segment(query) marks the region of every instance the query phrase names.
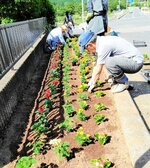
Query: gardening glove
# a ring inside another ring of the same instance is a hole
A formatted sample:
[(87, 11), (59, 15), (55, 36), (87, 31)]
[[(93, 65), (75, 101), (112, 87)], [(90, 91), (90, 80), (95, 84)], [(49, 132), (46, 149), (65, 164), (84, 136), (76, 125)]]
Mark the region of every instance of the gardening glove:
[(86, 18), (86, 20), (88, 23), (93, 16), (93, 13), (87, 13)]
[(91, 93), (95, 86), (93, 85), (95, 84), (91, 84), (88, 90), (89, 93)]
[(93, 83), (92, 78), (91, 78), (88, 83), (88, 86), (91, 86)]

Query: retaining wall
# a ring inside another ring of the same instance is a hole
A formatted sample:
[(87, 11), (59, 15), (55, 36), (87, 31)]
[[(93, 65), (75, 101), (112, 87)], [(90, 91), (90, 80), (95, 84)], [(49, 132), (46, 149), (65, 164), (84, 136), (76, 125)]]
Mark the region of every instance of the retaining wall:
[(42, 57), (44, 53), (43, 48), (43, 44), (45, 41), (46, 35), (42, 33), (41, 37), (39, 37), (35, 43), (21, 58), (14, 66), (0, 81), (0, 132), (4, 129), (10, 119), (10, 118), (13, 114), (14, 109), (16, 106), (18, 101), (21, 97), (24, 90), (33, 75), (35, 69), (39, 63), (41, 58)]

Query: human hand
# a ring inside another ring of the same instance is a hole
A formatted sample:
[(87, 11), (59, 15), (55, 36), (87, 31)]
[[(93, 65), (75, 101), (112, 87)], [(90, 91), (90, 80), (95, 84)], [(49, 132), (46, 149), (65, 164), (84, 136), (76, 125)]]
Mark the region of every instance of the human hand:
[(93, 17), (93, 13), (87, 13), (86, 17), (86, 21), (88, 21)]
[(91, 84), (88, 90), (89, 93), (93, 93), (92, 92), (95, 86), (94, 85), (93, 83), (92, 86)]

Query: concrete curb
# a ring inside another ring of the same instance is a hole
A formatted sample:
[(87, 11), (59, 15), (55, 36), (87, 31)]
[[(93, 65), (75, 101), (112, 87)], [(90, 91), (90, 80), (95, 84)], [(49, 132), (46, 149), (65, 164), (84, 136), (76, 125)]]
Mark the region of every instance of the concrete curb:
[(116, 107), (118, 113), (125, 139), (128, 149), (131, 160), (132, 163), (134, 168), (150, 168), (150, 138), (149, 133), (144, 124), (134, 103), (128, 91), (124, 91), (124, 92), (116, 94), (114, 94), (114, 98)]
[[(128, 148), (129, 155), (131, 160), (131, 162), (134, 168), (150, 168), (150, 137), (149, 133), (144, 124), (137, 108), (135, 105), (133, 100), (128, 90), (125, 91), (120, 93), (118, 93), (114, 94), (114, 99), (115, 105), (118, 115), (120, 122), (121, 127), (123, 132), (126, 144)], [(104, 73), (108, 76), (107, 70), (105, 69), (104, 68)]]

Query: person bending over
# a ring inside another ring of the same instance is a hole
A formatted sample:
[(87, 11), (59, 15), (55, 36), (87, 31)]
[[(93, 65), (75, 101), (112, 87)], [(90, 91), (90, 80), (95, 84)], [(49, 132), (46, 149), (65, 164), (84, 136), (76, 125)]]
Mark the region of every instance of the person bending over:
[(144, 57), (143, 56), (138, 49), (134, 47), (131, 43), (122, 38), (118, 36), (98, 36), (96, 42), (96, 46), (97, 58), (96, 63), (93, 69), (92, 76), (92, 77), (88, 84), (89, 88), (88, 91), (91, 92), (94, 88), (96, 84), (96, 82), (100, 76), (102, 71), (103, 66), (106, 66), (106, 68), (111, 77), (112, 84), (111, 86), (111, 90), (114, 94), (115, 93), (121, 92), (127, 89), (128, 89), (129, 85), (128, 79), (125, 73), (133, 74), (137, 72), (142, 68), (143, 64)]

